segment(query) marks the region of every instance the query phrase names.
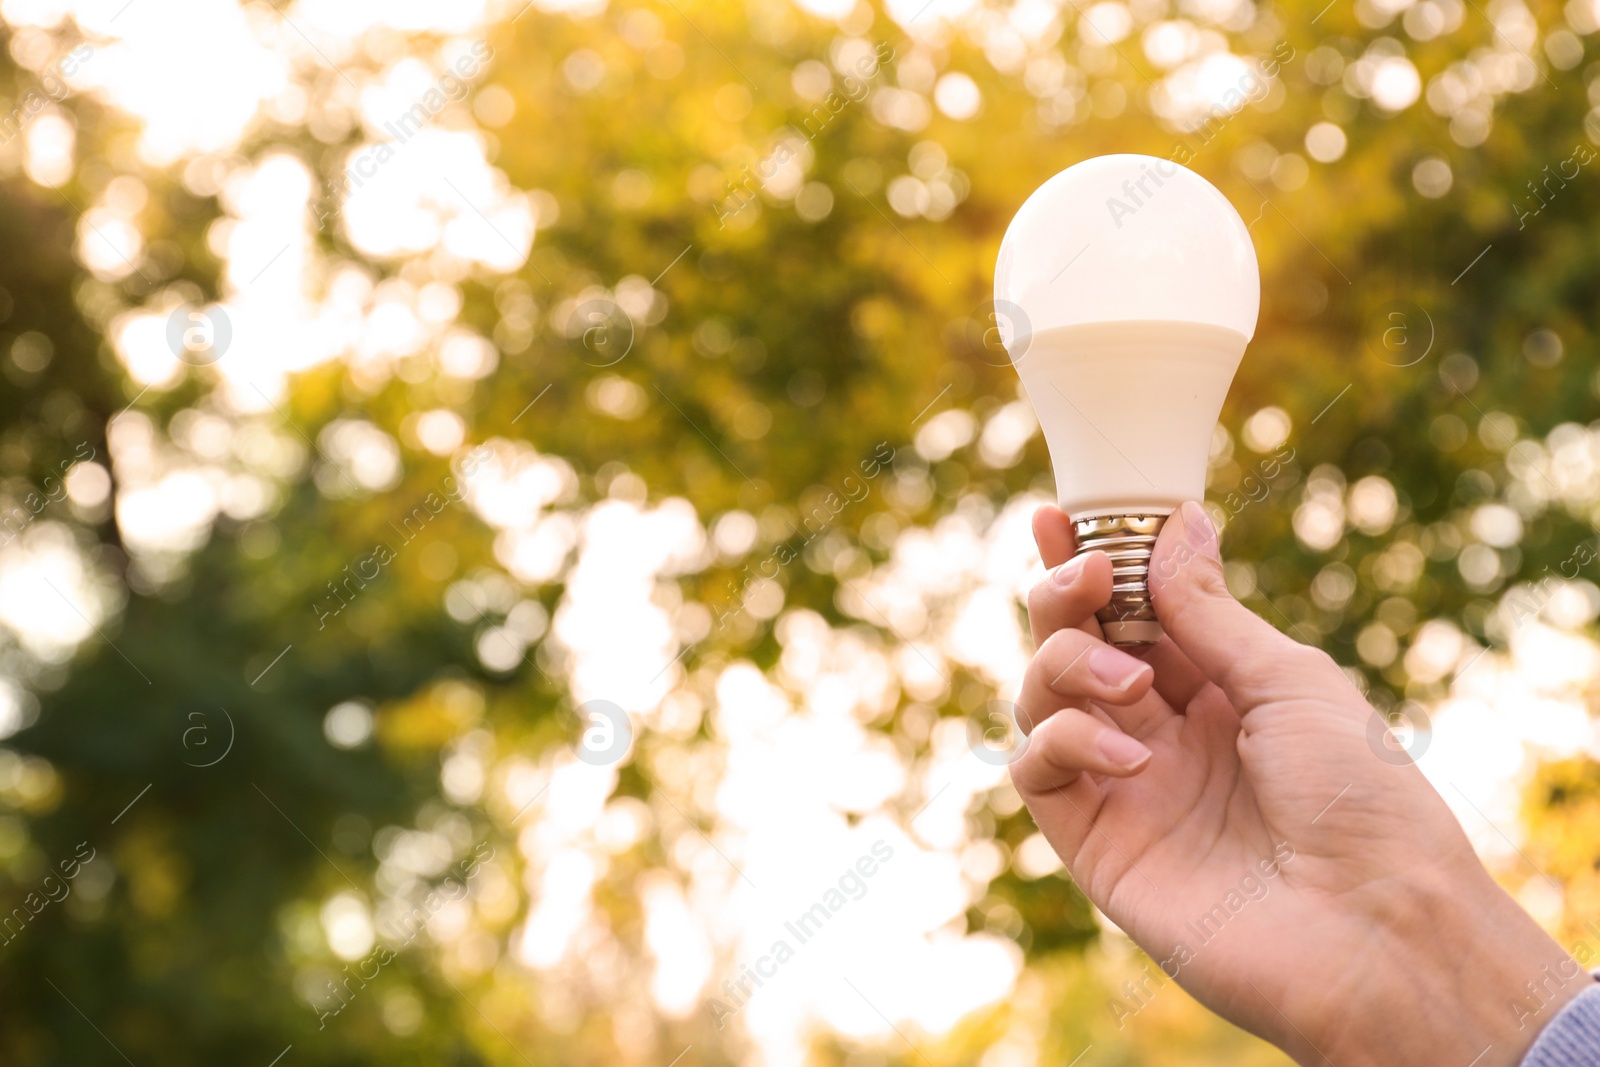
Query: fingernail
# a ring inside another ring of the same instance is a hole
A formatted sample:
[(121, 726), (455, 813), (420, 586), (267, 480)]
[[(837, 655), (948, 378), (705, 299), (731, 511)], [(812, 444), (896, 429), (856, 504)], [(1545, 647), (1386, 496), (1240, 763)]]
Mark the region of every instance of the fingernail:
[(1089, 667), (1094, 676), (1107, 685), (1117, 689), (1126, 688), (1147, 669), (1147, 665), (1134, 657), (1111, 647), (1100, 647), (1089, 654)]
[(1198, 502), (1186, 501), (1181, 508), (1187, 539), (1192, 547), (1220, 562), (1220, 555), (1216, 530), (1204, 508)]
[(1114, 729), (1108, 729), (1100, 734), (1095, 743), (1098, 751), (1111, 764), (1126, 769), (1137, 768), (1150, 758), (1151, 752), (1145, 745), (1128, 735)]
[(1075, 581), (1084, 564), (1084, 555), (1078, 555), (1057, 567), (1052, 572), (1052, 579), (1056, 584), (1065, 585)]

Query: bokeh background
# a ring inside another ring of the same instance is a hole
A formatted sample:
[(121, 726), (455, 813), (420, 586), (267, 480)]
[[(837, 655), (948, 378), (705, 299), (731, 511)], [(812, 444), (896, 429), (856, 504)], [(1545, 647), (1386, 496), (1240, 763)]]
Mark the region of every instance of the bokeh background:
[[(1322, 0), (1278, 6), (1246, 0), (456, 0), (3, 0), (0, 126), (0, 957), (0, 1061), (5, 1063), (957, 1065), (1286, 1063), (1165, 984), (1063, 876), (983, 737), (1029, 657), (1020, 597), (1039, 572), (1027, 518), (1053, 492), (1047, 455), (985, 306), (1003, 227), (1032, 188), (1073, 161), (1114, 150), (1176, 156), (1220, 186), (1250, 225), (1263, 269), (1263, 317), (1212, 444), (1209, 492), (1236, 591), (1267, 620), (1332, 653), (1395, 723), (1374, 751), (1415, 755), (1505, 885), (1571, 948), (1600, 945), (1600, 769), (1595, 734), (1600, 495), (1597, 352), (1600, 89), (1597, 0)], [(786, 925), (833, 893), (848, 894), (824, 930), (801, 945)]]

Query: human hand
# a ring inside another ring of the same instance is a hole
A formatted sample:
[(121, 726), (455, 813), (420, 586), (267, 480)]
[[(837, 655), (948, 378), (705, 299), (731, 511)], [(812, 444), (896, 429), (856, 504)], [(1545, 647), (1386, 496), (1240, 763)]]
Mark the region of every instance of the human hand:
[(1302, 1064), (1510, 1067), (1519, 1063), (1541, 1027), (1592, 979), (1487, 875), (1450, 810), (1413, 763), (1381, 759), (1368, 741), (1375, 712), (1328, 655), (1285, 637), (1234, 599), (1225, 588), (1214, 529), (1200, 505), (1188, 502), (1164, 524), (1151, 565), (1151, 595), (1166, 637), (1137, 657), (1104, 643), (1094, 612), (1111, 598), (1112, 562), (1100, 551), (1078, 556), (1068, 516), (1051, 506), (1035, 514), (1034, 534), (1049, 574), (1029, 595), (1029, 614), (1037, 649), (1018, 700), (1018, 721), (1031, 736), (1011, 769), (1016, 788), (1081, 890), (1182, 986), (1212, 1010), (1284, 1049)]

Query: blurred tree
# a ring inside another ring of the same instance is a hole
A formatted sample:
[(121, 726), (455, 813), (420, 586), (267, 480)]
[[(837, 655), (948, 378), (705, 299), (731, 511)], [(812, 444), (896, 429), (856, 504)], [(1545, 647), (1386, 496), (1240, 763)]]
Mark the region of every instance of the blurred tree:
[[(1251, 224), (1263, 270), (1263, 318), (1217, 435), (1210, 480), (1236, 588), (1261, 615), (1351, 665), (1380, 708), (1438, 701), (1483, 645), (1508, 646), (1563, 584), (1569, 626), (1592, 633), (1594, 534), (1595, 244), (1589, 7), (1420, 0), (1402, 12), (1365, 0), (1327, 6), (1048, 4), (1033, 24), (989, 8), (914, 34), (864, 4), (832, 21), (783, 4), (614, 5), (587, 13), (512, 12), (491, 32), (492, 73), (435, 125), (470, 132), (538, 216), (527, 264), (510, 274), (449, 265), (444, 255), (378, 255), (354, 238), (337, 191), (364, 134), (340, 77), (313, 63), (303, 74), (304, 119), (260, 122), (225, 168), (240, 173), (282, 151), (305, 164), (330, 215), (316, 246), (323, 283), (342, 264), (415, 293), (434, 281), (461, 298), (460, 322), (495, 341), (494, 369), (481, 379), (451, 371), (440, 342), (376, 376), (351, 357), (300, 373), (283, 407), (247, 417), (216, 401), (220, 376), (203, 369), (148, 394), (131, 385), (115, 323), (166, 293), (226, 296), (217, 226), (233, 222), (223, 185), (132, 162), (128, 118), (73, 98), (81, 167), (56, 190), (6, 168), (0, 286), (6, 495), (20, 501), (90, 447), (114, 478), (106, 500), (53, 500), (26, 536), (70, 537), (100, 573), (109, 617), (69, 666), (7, 648), (7, 670), (37, 695), (38, 717), (0, 758), (0, 880), (17, 906), (86, 841), (98, 859), (4, 946), (5, 1062), (74, 1063), (119, 1054), (133, 1062), (320, 1062), (577, 1064), (746, 1057), (701, 1011), (630, 1030), (602, 999), (503, 962), (539, 884), (516, 845), (521, 813), (451, 779), (451, 766), (506, 768), (574, 741), (570, 660), (545, 634), (571, 598), (565, 565), (543, 581), (516, 576), (508, 535), (464, 503), (418, 512), (484, 441), (501, 457), (558, 457), (550, 503), (578, 527), (605, 501), (683, 501), (733, 548), (649, 577), (682, 626), (682, 690), (741, 658), (778, 673), (780, 613), (756, 607), (747, 568), (789, 545), (799, 562), (778, 569), (781, 608), (813, 612), (888, 657), (909, 643), (850, 587), (894, 565), (897, 537), (967, 514), (985, 524), (1021, 492), (1052, 493), (1044, 445), (1018, 407), (1014, 372), (985, 340), (992, 265), (1008, 217), (1042, 179), (1081, 158), (1114, 150), (1174, 154), (1221, 187)], [(1065, 879), (1002, 863), (966, 920), (1027, 950), (1020, 996), (892, 1058), (969, 1064), (1032, 1026), (1041, 1058), (1065, 1063), (1093, 1042), (1100, 1063), (1282, 1062), (1171, 990), (1124, 1030), (1110, 1001), (1133, 962), (1101, 959), (1093, 910)], [(289, 457), (262, 516), (219, 519), (201, 547), (161, 557), (128, 549), (115, 435), (192, 443), (196, 419), (221, 412)], [(495, 944), (424, 937), (371, 978), (367, 952), (333, 951), (341, 898), (394, 897), (395, 849), (445, 847), (449, 858), (410, 872), (431, 884), (482, 842), (497, 850), (471, 930)], [(930, 701), (896, 680), (888, 713), (872, 723), (908, 762), (930, 763), (936, 720), (970, 715), (998, 694), (984, 671), (947, 661), (951, 676)], [(1226, 47), (1277, 65), (1258, 102), (1179, 132), (1173, 68)], [(640, 884), (678, 860), (660, 827), (609, 859), (594, 896), (630, 965), (649, 961)], [(124, 171), (149, 190), (137, 269), (101, 278), (81, 267), (86, 208)], [(618, 797), (665, 798), (656, 769), (718, 740), (699, 707), (687, 734), (640, 737), (615, 786)], [(364, 78), (440, 57), (444, 35), (369, 32), (340, 74)], [(1033, 827), (1003, 785), (980, 793), (967, 819), (1007, 859), (1023, 852)], [(358, 419), (399, 444), (393, 482), (358, 486), (335, 442)], [(1554, 874), (1578, 890), (1595, 850), (1564, 831)], [(417, 419), (435, 411), (460, 418), (461, 447), (431, 446)], [(862, 502), (840, 509), (828, 500), (873, 461), (885, 465)], [(1555, 768), (1544, 803), (1556, 828), (1581, 789)], [(35, 74), (7, 64), (11, 99), (22, 101)], [(868, 1062), (821, 1041), (817, 1062)]]

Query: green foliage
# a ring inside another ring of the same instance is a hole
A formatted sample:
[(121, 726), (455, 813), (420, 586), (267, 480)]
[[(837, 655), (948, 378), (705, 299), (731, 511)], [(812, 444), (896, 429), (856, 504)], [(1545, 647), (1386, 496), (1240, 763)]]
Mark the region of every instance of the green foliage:
[[(951, 31), (925, 51), (941, 70), (969, 73), (983, 92), (980, 117), (959, 122), (935, 111), (915, 133), (882, 123), (869, 100), (847, 101), (806, 144), (832, 209), (808, 222), (787, 201), (760, 195), (724, 223), (727, 196), (815, 106), (796, 94), (796, 67), (828, 57), (842, 30), (780, 3), (627, 4), (581, 19), (532, 10), (494, 31), (491, 83), (514, 102), (514, 117), (485, 134), (512, 185), (548, 192), (560, 211), (513, 277), (480, 273), (463, 282), (463, 320), (501, 345), (498, 371), (478, 384), (437, 375), (364, 387), (337, 364), (296, 377), (282, 434), (308, 448), (333, 418), (361, 416), (404, 442), (408, 415), (444, 406), (465, 418), (468, 442), (515, 439), (571, 463), (579, 506), (604, 501), (629, 471), (658, 499), (683, 497), (706, 524), (737, 508), (759, 520), (755, 559), (792, 538), (812, 512), (886, 442), (896, 457), (863, 505), (848, 508), (779, 576), (788, 608), (809, 608), (839, 627), (863, 625), (839, 606), (840, 585), (888, 559), (896, 531), (933, 525), (967, 500), (999, 507), (1022, 491), (1050, 492), (1049, 460), (1037, 435), (1014, 464), (987, 465), (973, 444), (930, 462), (912, 446), (925, 410), (965, 409), (981, 422), (1018, 397), (1014, 373), (980, 345), (998, 241), (1013, 211), (1044, 178), (1080, 159), (1114, 150), (1170, 155), (1180, 144), (1250, 222), (1263, 270), (1262, 324), (1228, 400), (1211, 486), (1240, 593), (1265, 617), (1363, 673), (1380, 707), (1441, 696), (1447, 676), (1413, 677), (1403, 652), (1424, 622), (1445, 619), (1479, 642), (1505, 642), (1495, 598), (1560, 566), (1593, 537), (1593, 500), (1548, 493), (1511, 445), (1593, 417), (1600, 195), (1591, 164), (1530, 218), (1527, 184), (1592, 140), (1587, 67), (1540, 64), (1540, 81), (1500, 100), (1488, 138), (1468, 149), (1423, 101), (1391, 116), (1326, 75), (1332, 55), (1352, 64), (1379, 36), (1348, 3), (1264, 9), (1234, 48), (1281, 58), (1281, 91), (1229, 118), (1203, 146), (1153, 118), (1143, 101), (1159, 74), (1132, 37), (1113, 49), (1080, 39), (1069, 4), (1061, 40), (1035, 50), (1061, 57), (1082, 84), (1071, 121), (1056, 123), (1020, 68), (1001, 73), (966, 36)], [(17, 901), (87, 840), (118, 872), (103, 896), (50, 906), (0, 953), (0, 1060), (20, 1064), (110, 1062), (216, 1063), (346, 1063), (617, 1063), (606, 1005), (585, 1005), (580, 1025), (561, 1031), (530, 1010), (538, 983), (503, 976), (459, 986), (432, 950), (407, 950), (324, 1031), (297, 984), (323, 898), (373, 881), (372, 829), (440, 816), (439, 754), (469, 729), (488, 729), (500, 751), (536, 753), (571, 740), (571, 700), (539, 646), (512, 672), (489, 671), (474, 653), (474, 630), (442, 607), (448, 580), (496, 566), (493, 533), (463, 507), (451, 507), (326, 627), (312, 605), (451, 472), (446, 461), (407, 444), (402, 481), (383, 493), (333, 498), (316, 484), (309, 455), (268, 518), (219, 526), (173, 581), (154, 582), (129, 560), (112, 514), (49, 510), (125, 588), (126, 603), (68, 666), (15, 666), (39, 695), (39, 722), (9, 741), (35, 786), (0, 791), (3, 899)], [(84, 164), (59, 194), (10, 173), (0, 220), (0, 348), (42, 332), (55, 353), (41, 370), (5, 361), (0, 477), (38, 486), (84, 441), (105, 456), (107, 420), (131, 403), (163, 425), (204, 399), (208, 378), (137, 396), (106, 336), (114, 313), (177, 281), (219, 292), (206, 230), (222, 209), (166, 172), (140, 171), (152, 194), (142, 225), (168, 256), (115, 283), (90, 279), (72, 257), (79, 211), (130, 158), (128, 119), (73, 101)], [(1026, 948), (1031, 1019), (1047, 1062), (1066, 1062), (1090, 1039), (1110, 1044), (1106, 1063), (1267, 1062), (1268, 1054), (1182, 1000), (1148, 1028), (1111, 1035), (1101, 978), (1082, 959), (1098, 928), (1087, 902), (1060, 876), (1029, 880), (1007, 869), (967, 916)], [(611, 367), (554, 323), (556, 308), (634, 279), (652, 284), (667, 310), (658, 324), (632, 323), (629, 354)], [(1394, 488), (1394, 513), (1316, 548), (1294, 532), (1313, 477), (1353, 507), (1344, 488), (1372, 475)], [(781, 651), (770, 624), (745, 617), (688, 650), (686, 668), (747, 658), (770, 670)], [(287, 148), (331, 182), (358, 135), (318, 139), (307, 128), (268, 125), (241, 149), (249, 159)], [(1494, 29), (1473, 4), (1460, 30), (1404, 47), (1425, 83), (1477, 49), (1496, 47)], [(1240, 428), (1268, 405), (1288, 413), (1294, 459), (1246, 506), (1259, 462)], [(1516, 542), (1493, 546), (1492, 575), (1463, 580), (1475, 508), (1508, 500), (1522, 519)], [(640, 943), (639, 902), (615, 887), (664, 860), (652, 842), (620, 857), (602, 907), (621, 937)], [(355, 698), (378, 707), (377, 744), (351, 753), (330, 748), (321, 725), (328, 708)], [(899, 215), (884, 190), (912, 170), (964, 195), (940, 220)], [(925, 1051), (938, 1063), (976, 1062), (1012, 1017), (996, 1008)], [(685, 602), (734, 608), (744, 561), (720, 560), (679, 580)], [(736, 1061), (700, 1016), (660, 1027), (660, 1063), (691, 1041), (698, 1064)], [(972, 813), (1009, 852), (1033, 832), (1026, 813), (997, 804)], [(1306, 162), (1307, 128), (1336, 121), (1350, 144), (1337, 163)], [(963, 668), (937, 714), (962, 716), (993, 694)], [(467, 806), (471, 839), (492, 841), (521, 885), (512, 834)], [(337, 225), (322, 233), (322, 251), (404, 278), (407, 265), (369, 261)], [(1418, 194), (1412, 171), (1430, 156), (1447, 159), (1454, 184), (1438, 199)], [(1593, 834), (1561, 842), (1561, 877), (1592, 878)], [(595, 88), (580, 92), (562, 66), (588, 49), (605, 69)], [(857, 34), (910, 55), (907, 37), (879, 11)], [(904, 707), (877, 725), (914, 754), (927, 752)], [(1386, 346), (1400, 304), (1427, 354)], [(229, 756), (207, 768), (190, 743), (197, 723)], [(384, 1021), (413, 997), (424, 1022), (404, 1037)], [(599, 396), (616, 378), (640, 410), (622, 418)], [(650, 798), (657, 784), (630, 764), (617, 793)], [(523, 592), (553, 613), (564, 592), (559, 582)], [(1575, 804), (1572, 784), (1552, 786), (1551, 809)], [(891, 63), (872, 84), (917, 80)], [(864, 1063), (831, 1046), (815, 1062)], [(1548, 2), (1533, 12), (1549, 28), (1562, 14)], [(525, 902), (496, 929), (503, 940), (525, 913)], [(1553, 361), (1533, 333), (1560, 337)]]

